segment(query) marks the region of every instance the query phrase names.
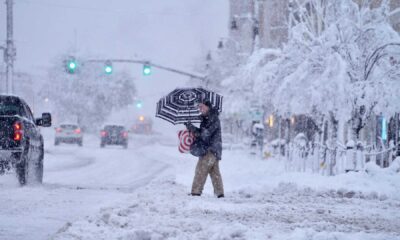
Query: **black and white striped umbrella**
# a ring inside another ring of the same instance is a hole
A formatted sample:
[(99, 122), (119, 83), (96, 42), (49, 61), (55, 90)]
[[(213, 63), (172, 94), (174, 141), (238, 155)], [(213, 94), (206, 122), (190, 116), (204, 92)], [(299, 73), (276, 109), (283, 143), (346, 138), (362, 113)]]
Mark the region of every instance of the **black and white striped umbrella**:
[(202, 88), (177, 88), (170, 93), (166, 96), (160, 99), (157, 104), (156, 116), (163, 119), (175, 124), (185, 123), (189, 121), (192, 122), (201, 122), (200, 112), (198, 108), (198, 103), (206, 99), (210, 101), (214, 109), (221, 113), (222, 109), (222, 96), (216, 93), (207, 90)]

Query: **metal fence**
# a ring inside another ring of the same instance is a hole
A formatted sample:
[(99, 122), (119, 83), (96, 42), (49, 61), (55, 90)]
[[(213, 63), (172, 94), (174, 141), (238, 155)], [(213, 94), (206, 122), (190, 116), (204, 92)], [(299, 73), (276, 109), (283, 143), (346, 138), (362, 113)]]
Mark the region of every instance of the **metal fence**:
[(328, 145), (324, 145), (317, 143), (309, 143), (305, 145), (301, 145), (293, 143), (289, 143), (284, 146), (285, 150), (282, 151), (285, 161), (285, 169), (288, 171), (307, 172), (318, 173), (324, 175), (335, 175), (345, 173), (351, 171), (360, 171), (365, 169), (366, 163), (371, 161), (376, 163), (379, 167), (387, 167), (391, 165), (395, 154), (395, 147), (391, 146), (385, 149), (384, 145), (379, 149), (373, 146), (364, 146), (360, 143), (353, 147), (346, 146), (338, 142), (335, 148)]

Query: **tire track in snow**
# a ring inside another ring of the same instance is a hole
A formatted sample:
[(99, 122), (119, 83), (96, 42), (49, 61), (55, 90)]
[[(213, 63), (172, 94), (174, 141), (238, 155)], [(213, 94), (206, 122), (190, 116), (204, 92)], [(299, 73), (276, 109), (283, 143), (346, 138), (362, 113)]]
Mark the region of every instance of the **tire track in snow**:
[[(146, 156), (145, 152), (139, 152), (145, 145), (133, 144), (127, 149), (108, 148), (100, 149), (94, 142), (86, 144), (82, 148), (66, 146), (56, 147), (51, 145), (46, 149), (45, 162), (44, 184), (40, 186), (28, 186), (21, 188), (16, 184), (0, 185), (0, 204), (2, 208), (0, 212), (0, 239), (24, 240), (29, 239), (47, 239), (55, 232), (68, 222), (75, 221), (88, 215), (93, 215), (104, 207), (117, 206), (126, 201), (136, 189), (145, 186), (167, 169), (169, 165), (150, 157)], [(102, 181), (93, 181), (88, 184), (84, 182), (100, 173), (111, 171), (110, 178), (104, 177), (98, 177), (100, 179), (107, 178)]]

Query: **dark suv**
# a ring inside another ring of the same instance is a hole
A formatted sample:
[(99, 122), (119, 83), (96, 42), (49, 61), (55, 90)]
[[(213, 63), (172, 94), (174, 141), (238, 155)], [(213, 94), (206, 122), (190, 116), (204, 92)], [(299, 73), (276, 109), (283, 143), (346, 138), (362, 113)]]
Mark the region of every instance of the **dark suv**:
[(19, 181), (21, 185), (28, 183), (41, 183), (43, 178), (43, 160), (44, 156), (43, 139), (38, 126), (48, 127), (51, 126), (51, 115), (48, 113), (43, 113), (41, 118), (35, 119), (29, 107), (24, 100), (16, 96), (0, 95), (0, 170), (0, 175), (14, 167)]
[(101, 132), (101, 140), (100, 147), (105, 147), (105, 145), (120, 145), (124, 147), (125, 148), (127, 148), (128, 144), (128, 133), (125, 128), (124, 126), (116, 125), (106, 125)]

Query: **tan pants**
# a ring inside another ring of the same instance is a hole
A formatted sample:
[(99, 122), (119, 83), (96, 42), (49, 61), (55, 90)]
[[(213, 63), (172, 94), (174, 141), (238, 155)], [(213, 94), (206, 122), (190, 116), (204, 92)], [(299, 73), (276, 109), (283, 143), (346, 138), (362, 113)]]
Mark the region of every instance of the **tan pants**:
[(194, 194), (201, 194), (203, 190), (208, 174), (210, 175), (214, 190), (215, 195), (219, 196), (224, 194), (222, 179), (221, 174), (219, 168), (219, 162), (216, 158), (214, 154), (209, 152), (204, 156), (199, 158), (196, 168), (191, 193)]

